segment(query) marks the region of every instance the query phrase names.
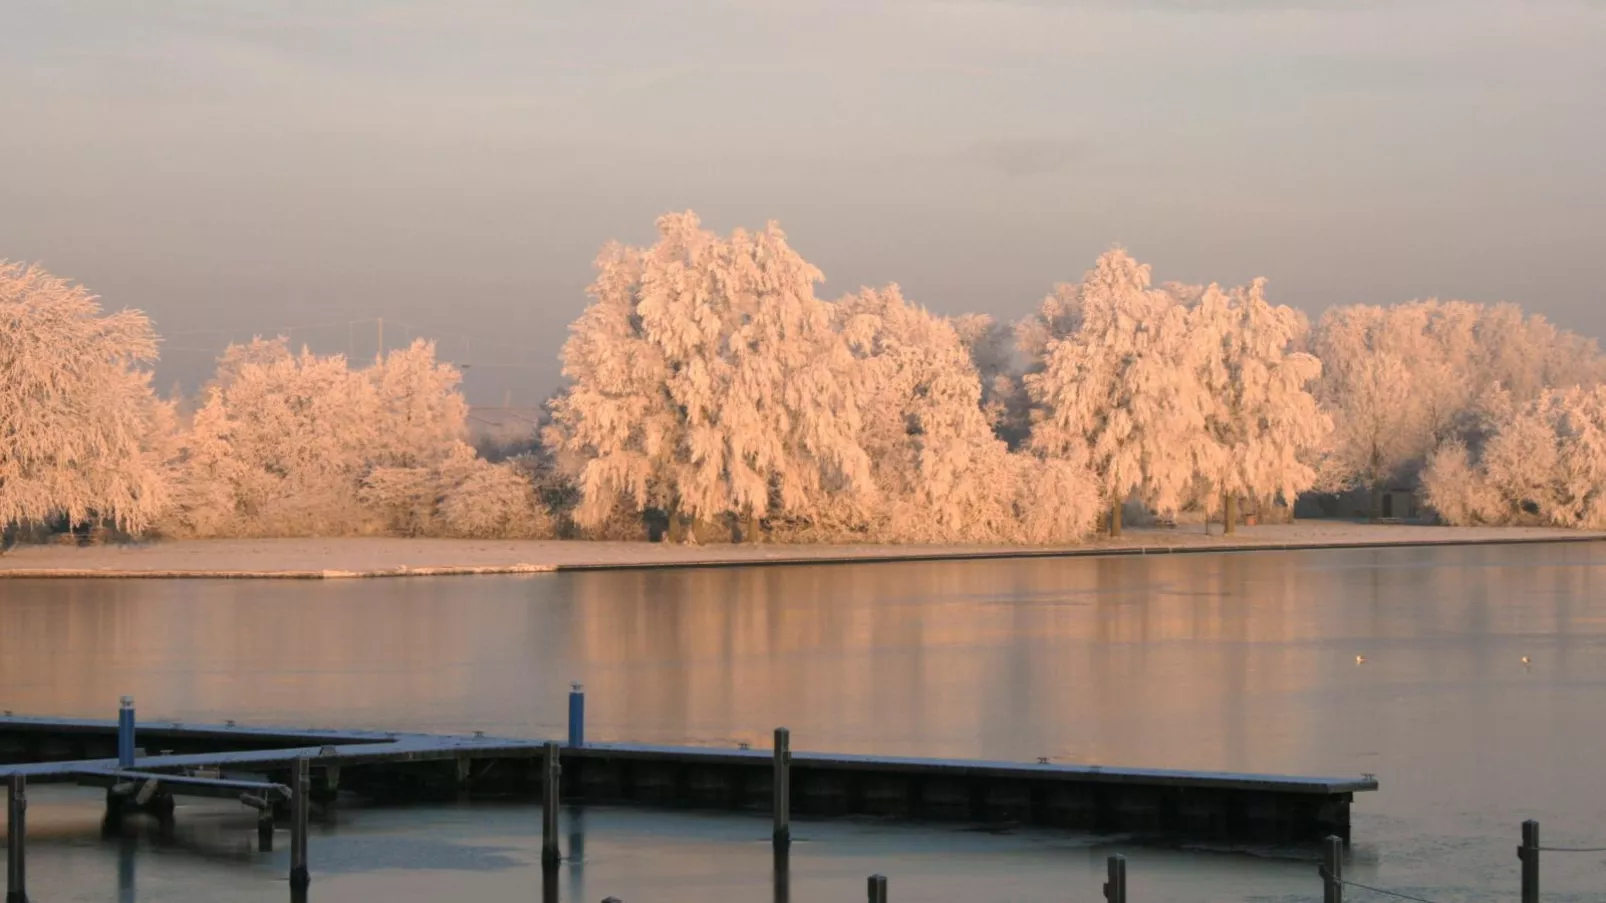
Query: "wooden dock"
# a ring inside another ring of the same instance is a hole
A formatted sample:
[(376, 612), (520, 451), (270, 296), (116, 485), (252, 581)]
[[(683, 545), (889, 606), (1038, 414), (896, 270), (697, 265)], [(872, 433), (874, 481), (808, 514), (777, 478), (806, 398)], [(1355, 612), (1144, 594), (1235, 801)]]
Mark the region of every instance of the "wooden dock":
[[(292, 843), (300, 849), (300, 879), (305, 882), (305, 821), (308, 802), (331, 806), (342, 791), (394, 803), (488, 796), (545, 800), (555, 862), (557, 802), (680, 807), (773, 813), (777, 845), (789, 842), (791, 815), (819, 819), (845, 816), (1015, 825), (1194, 839), (1301, 843), (1350, 835), (1350, 807), (1355, 793), (1377, 790), (1376, 779), (1306, 777), (967, 760), (887, 757), (791, 751), (789, 734), (780, 728), (775, 750), (584, 743), (582, 729), (571, 723), (570, 743), (491, 737), (291, 729), (164, 722), (137, 723), (138, 759), (120, 749), (119, 722), (19, 716), (0, 716), (0, 776), (21, 793), (26, 784), (71, 783), (108, 788), (108, 819), (125, 807), (172, 814), (171, 796), (194, 795), (237, 799), (262, 811), (264, 846), (271, 847), (273, 813), (292, 820)], [(582, 701), (574, 716), (584, 722)]]

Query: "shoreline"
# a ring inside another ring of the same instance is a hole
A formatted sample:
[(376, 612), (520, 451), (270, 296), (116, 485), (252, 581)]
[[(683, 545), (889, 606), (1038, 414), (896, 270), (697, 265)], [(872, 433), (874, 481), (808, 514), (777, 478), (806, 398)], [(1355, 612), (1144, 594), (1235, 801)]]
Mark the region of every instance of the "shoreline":
[(1202, 554), (1590, 543), (1606, 541), (1606, 533), (1543, 528), (1436, 527), (1305, 521), (1297, 524), (1245, 527), (1232, 537), (1150, 528), (1131, 529), (1121, 540), (1097, 539), (1081, 545), (1047, 547), (867, 544), (861, 545), (724, 545), (674, 546), (662, 543), (570, 540), (500, 541), (386, 538), (189, 540), (89, 547), (21, 546), (0, 557), (0, 579), (169, 579), (314, 580), (541, 574), (572, 571), (598, 571), (1129, 557)]

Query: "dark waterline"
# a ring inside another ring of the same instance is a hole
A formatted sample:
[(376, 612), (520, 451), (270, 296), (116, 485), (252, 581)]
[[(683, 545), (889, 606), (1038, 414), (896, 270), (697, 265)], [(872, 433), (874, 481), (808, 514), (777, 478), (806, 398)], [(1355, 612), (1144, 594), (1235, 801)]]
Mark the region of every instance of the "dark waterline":
[[(112, 716), (118, 695), (135, 694), (144, 718), (562, 736), (568, 681), (586, 682), (591, 739), (764, 746), (774, 725), (789, 725), (798, 749), (1338, 775), (1376, 772), (1384, 789), (1357, 800), (1352, 877), (1440, 900), (1513, 898), (1519, 821), (1541, 818), (1549, 843), (1606, 846), (1606, 800), (1596, 774), (1606, 693), (1606, 547), (1562, 545), (1100, 559), (856, 565), (305, 583), (112, 581), (0, 581), (0, 707), (26, 713)], [(791, 900), (859, 900), (863, 875), (882, 870), (900, 879), (898, 898), (945, 901), (1098, 898), (1101, 842), (1052, 834), (1001, 836), (884, 825), (817, 826), (794, 863)], [(539, 821), (516, 807), (356, 812), (314, 850), (314, 899), (531, 898)], [(580, 899), (702, 900), (730, 888), (736, 900), (770, 899), (763, 826), (744, 819), (607, 811), (588, 812)], [(123, 861), (147, 876), (131, 899), (281, 899), (280, 871), (250, 856), (202, 856), (99, 841), (96, 798), (65, 791), (36, 801), (33, 822), (44, 834), (29, 865), (39, 899), (108, 899)], [(1307, 899), (1319, 892), (1312, 865), (1293, 851), (1145, 851), (1133, 854), (1132, 891), (1175, 900)], [(1546, 859), (1546, 899), (1601, 899), (1600, 856)], [(241, 818), (226, 808), (199, 808), (192, 832)], [(228, 829), (214, 843), (246, 843), (249, 830)]]

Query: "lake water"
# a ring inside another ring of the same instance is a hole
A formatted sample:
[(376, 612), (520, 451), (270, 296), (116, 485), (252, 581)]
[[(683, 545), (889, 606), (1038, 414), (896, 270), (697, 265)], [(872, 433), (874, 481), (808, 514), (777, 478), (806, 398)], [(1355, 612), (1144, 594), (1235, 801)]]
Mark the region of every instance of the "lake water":
[[(134, 694), (142, 717), (561, 737), (569, 680), (585, 682), (591, 740), (767, 746), (774, 726), (790, 726), (795, 749), (1329, 775), (1377, 774), (1382, 791), (1357, 795), (1349, 878), (1439, 901), (1516, 899), (1520, 821), (1540, 819), (1547, 845), (1606, 847), (1606, 544), (1194, 555), (1174, 557), (809, 566), (332, 582), (0, 581), (0, 708), (29, 713), (113, 717), (119, 695)], [(794, 903), (863, 900), (865, 875), (887, 873), (894, 900), (987, 903), (1098, 900), (1105, 855), (1128, 853), (1132, 900), (1319, 900), (1314, 850), (1157, 848), (1054, 832), (994, 833), (870, 822), (801, 823), (787, 890)], [(226, 804), (180, 802), (178, 837), (99, 838), (99, 793), (40, 786), (30, 800), (30, 888), (35, 900), (284, 900), (285, 842), (271, 857), (253, 854), (252, 816)], [(481, 805), (350, 810), (311, 838), (314, 901), (539, 900), (539, 814), (533, 806)], [(768, 903), (774, 894), (765, 818), (595, 808), (565, 816), (574, 858), (560, 876), (565, 901)], [(1606, 900), (1606, 854), (1546, 854), (1546, 900)]]

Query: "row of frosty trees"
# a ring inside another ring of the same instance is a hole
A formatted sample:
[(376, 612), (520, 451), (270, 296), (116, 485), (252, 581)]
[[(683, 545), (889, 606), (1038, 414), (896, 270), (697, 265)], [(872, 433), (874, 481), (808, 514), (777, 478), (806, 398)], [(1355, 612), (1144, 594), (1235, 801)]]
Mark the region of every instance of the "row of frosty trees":
[(1312, 330), (1301, 313), (1266, 300), (1263, 280), (1237, 287), (1152, 284), (1149, 269), (1119, 250), (1104, 254), (1078, 283), (1058, 285), (1036, 313), (1009, 329), (985, 316), (936, 317), (888, 285), (827, 302), (814, 295), (822, 274), (793, 251), (777, 227), (715, 235), (689, 213), (664, 216), (651, 248), (608, 246), (599, 257), (591, 301), (562, 350), (566, 377), (533, 453), (492, 463), (469, 446), (458, 374), (421, 341), (356, 370), (343, 357), (296, 353), (279, 339), (230, 347), (190, 412), (152, 392), (148, 370), (159, 345), (148, 319), (130, 310), (105, 316), (85, 289), (19, 263), (0, 267), (0, 526), (105, 523), (130, 533), (194, 536), (395, 534), (479, 537), (639, 537), (653, 523), (674, 538), (1048, 543), (1076, 540), (1101, 527), (1119, 533), (1124, 513), (1194, 513), (1236, 524), (1241, 511), (1285, 512), (1298, 494), (1411, 485), (1450, 523), (1606, 525), (1606, 364), (1594, 343), (1508, 306), (1434, 301), (1334, 308)]

